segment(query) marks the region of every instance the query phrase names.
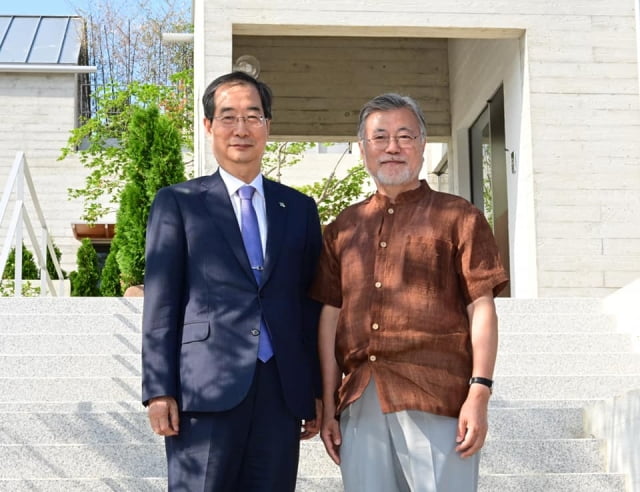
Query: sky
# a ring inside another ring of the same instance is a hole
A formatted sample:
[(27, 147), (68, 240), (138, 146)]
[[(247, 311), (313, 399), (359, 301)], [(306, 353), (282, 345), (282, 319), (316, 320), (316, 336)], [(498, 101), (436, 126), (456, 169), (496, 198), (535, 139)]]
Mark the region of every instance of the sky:
[[(74, 15), (78, 14), (78, 9), (84, 11), (88, 11), (90, 5), (99, 5), (103, 0), (0, 0), (0, 15)], [(136, 2), (129, 2), (126, 0), (111, 0), (117, 5), (135, 5)], [(152, 5), (165, 4), (160, 0), (148, 0), (148, 3)], [(185, 0), (178, 2), (186, 5), (190, 8), (192, 2)]]
[(76, 8), (86, 9), (87, 5), (90, 1), (84, 0), (0, 0), (0, 15), (74, 15), (77, 13)]

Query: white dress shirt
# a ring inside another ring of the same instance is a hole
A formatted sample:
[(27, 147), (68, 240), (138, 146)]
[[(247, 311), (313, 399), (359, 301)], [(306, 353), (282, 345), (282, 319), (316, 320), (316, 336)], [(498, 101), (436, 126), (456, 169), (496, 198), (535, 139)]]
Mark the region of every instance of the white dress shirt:
[(252, 199), (252, 203), (256, 213), (264, 257), (266, 254), (267, 227), (266, 216), (266, 207), (263, 183), (263, 177), (261, 173), (250, 183), (246, 183), (227, 172), (221, 167), (219, 167), (219, 172), (229, 194), (230, 198), (239, 227), (241, 228), (241, 200), (237, 192), (240, 187), (247, 185), (254, 186), (255, 190)]

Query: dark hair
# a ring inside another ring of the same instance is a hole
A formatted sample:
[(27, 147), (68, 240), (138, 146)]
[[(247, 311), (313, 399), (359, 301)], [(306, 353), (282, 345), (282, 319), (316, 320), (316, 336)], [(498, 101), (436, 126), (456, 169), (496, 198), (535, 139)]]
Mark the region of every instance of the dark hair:
[(209, 84), (204, 93), (202, 100), (205, 118), (209, 120), (213, 119), (215, 112), (215, 105), (214, 98), (216, 90), (222, 85), (226, 84), (239, 85), (251, 85), (255, 87), (260, 97), (265, 118), (272, 119), (271, 107), (272, 101), (272, 91), (266, 84), (257, 80), (244, 72), (236, 71), (221, 76), (217, 78)]
[(404, 96), (394, 93), (387, 93), (378, 96), (367, 102), (360, 111), (358, 127), (358, 139), (364, 139), (364, 125), (366, 120), (371, 113), (379, 111), (387, 111), (397, 109), (406, 108), (412, 111), (416, 117), (419, 123), (421, 136), (426, 138), (426, 123), (424, 114), (415, 100), (408, 96)]

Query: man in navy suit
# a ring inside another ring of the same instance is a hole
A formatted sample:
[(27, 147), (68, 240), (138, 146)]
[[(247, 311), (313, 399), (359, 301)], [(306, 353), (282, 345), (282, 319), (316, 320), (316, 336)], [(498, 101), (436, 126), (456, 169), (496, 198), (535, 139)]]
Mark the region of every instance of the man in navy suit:
[[(317, 355), (317, 317), (320, 307), (307, 296), (321, 246), (321, 232), (315, 203), (310, 197), (261, 176), (261, 162), (271, 123), (271, 92), (268, 86), (243, 73), (237, 71), (215, 79), (203, 94), (204, 122), (219, 169), (216, 173), (159, 190), (153, 203), (147, 227), (142, 353), (142, 395), (153, 431), (165, 437), (170, 491), (286, 492), (295, 490), (300, 440), (314, 436), (320, 428), (315, 416), (321, 393)], [(244, 229), (254, 222), (252, 237), (256, 247), (251, 249)], [(249, 184), (250, 194), (240, 199)]]

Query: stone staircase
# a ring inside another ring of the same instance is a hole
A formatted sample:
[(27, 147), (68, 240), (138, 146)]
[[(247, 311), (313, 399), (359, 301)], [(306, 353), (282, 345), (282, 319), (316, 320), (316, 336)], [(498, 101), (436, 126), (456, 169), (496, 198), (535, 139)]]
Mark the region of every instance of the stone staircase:
[[(0, 491), (125, 491), (140, 492), (165, 490), (165, 467), (162, 439), (151, 433), (140, 400), (140, 341), (141, 299), (100, 298), (28, 299), (0, 298)], [(495, 389), (490, 408), (490, 432), (481, 463), (480, 491), (573, 491), (588, 492), (625, 491), (626, 476), (606, 472), (604, 454), (606, 443), (585, 435), (583, 428), (583, 407), (594, 400), (600, 400), (640, 386), (640, 354), (633, 351), (634, 338), (614, 331), (611, 319), (601, 314), (600, 299), (545, 299), (533, 300), (497, 299), (501, 334)], [(316, 438), (302, 445), (298, 492), (342, 491), (338, 468), (326, 457), (322, 443)]]

